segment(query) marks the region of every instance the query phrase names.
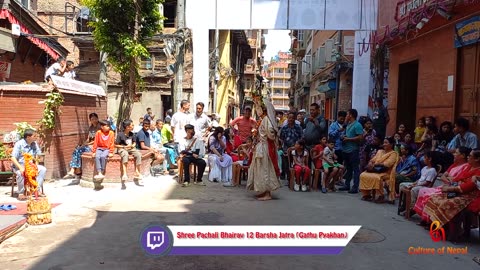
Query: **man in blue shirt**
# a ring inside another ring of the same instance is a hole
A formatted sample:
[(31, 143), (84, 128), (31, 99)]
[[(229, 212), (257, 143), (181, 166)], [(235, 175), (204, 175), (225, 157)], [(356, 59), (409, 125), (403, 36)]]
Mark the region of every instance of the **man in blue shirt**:
[[(25, 162), (23, 154), (26, 153), (30, 153), (35, 160), (40, 154), (41, 156), (41, 151), (39, 146), (36, 141), (37, 139), (37, 134), (34, 130), (30, 129), (25, 129), (23, 138), (15, 143), (11, 159), (13, 163), (13, 171), (16, 175), (16, 180), (18, 187), (18, 200), (26, 200), (24, 183)], [(36, 178), (38, 184), (38, 188), (40, 196), (44, 196), (43, 187), (43, 182), (45, 177), (46, 171), (46, 167), (37, 164), (38, 170), (38, 174)]]
[(457, 134), (452, 140), (448, 146), (449, 152), (454, 153), (458, 148), (462, 146), (467, 147), (471, 149), (476, 149), (479, 147), (478, 138), (475, 134), (469, 131), (469, 123), (468, 119), (462, 118), (458, 118), (455, 122), (455, 127), (454, 129)]
[[(352, 194), (358, 193), (359, 184), (360, 166), (360, 154), (359, 150), (361, 145), (363, 141), (363, 128), (361, 124), (356, 120), (358, 116), (358, 112), (354, 109), (350, 109), (347, 113), (346, 120), (348, 124), (346, 128), (346, 133), (343, 139), (342, 152), (343, 150), (343, 156), (346, 168), (345, 182), (345, 186), (338, 190), (347, 191)], [(350, 188), (352, 177), (354, 182), (353, 186)]]
[(303, 131), (301, 127), (295, 122), (296, 117), (295, 112), (288, 112), (287, 124), (281, 128), (280, 133), (280, 139), (282, 143), (282, 148), (283, 152), (282, 159), (282, 170), (281, 179), (286, 179), (289, 175), (288, 170), (289, 172), (288, 155), (288, 148), (293, 147), (297, 141), (301, 139), (303, 135)]
[(330, 139), (334, 139), (335, 141), (335, 154), (337, 157), (337, 161), (339, 164), (343, 164), (342, 142), (342, 137), (345, 137), (345, 120), (347, 113), (348, 112), (343, 111), (339, 111), (337, 115), (337, 121), (334, 122), (330, 125), (328, 135)]

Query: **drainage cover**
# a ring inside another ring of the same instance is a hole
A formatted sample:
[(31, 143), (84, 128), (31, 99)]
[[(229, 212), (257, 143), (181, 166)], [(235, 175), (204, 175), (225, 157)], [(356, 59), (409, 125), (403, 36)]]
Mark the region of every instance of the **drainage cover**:
[(376, 243), (384, 241), (386, 238), (385, 236), (375, 230), (367, 228), (361, 228), (356, 234), (351, 241), (351, 242), (356, 243)]

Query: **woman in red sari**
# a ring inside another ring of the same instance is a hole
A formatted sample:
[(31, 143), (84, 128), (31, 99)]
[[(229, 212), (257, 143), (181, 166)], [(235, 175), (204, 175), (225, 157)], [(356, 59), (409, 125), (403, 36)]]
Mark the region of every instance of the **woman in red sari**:
[(480, 208), (480, 201), (478, 198), (480, 193), (476, 185), (476, 181), (480, 175), (480, 150), (473, 150), (468, 157), (469, 168), (463, 171), (460, 175), (455, 178), (459, 180), (457, 186), (453, 185), (449, 186), (446, 185), (442, 187), (442, 193), (434, 195), (428, 200), (424, 208), (425, 213), (430, 217), (430, 220), (439, 222), (441, 227), (453, 219), (456, 215), (469, 206), (474, 209), (476, 208)]
[[(467, 161), (468, 156), (472, 150), (466, 147), (459, 147), (454, 154), (454, 162), (442, 176), (441, 181), (446, 185), (465, 180), (459, 177), (462, 172), (467, 169), (470, 169), (470, 165)], [(435, 187), (429, 188), (425, 187), (420, 190), (417, 200), (413, 209), (423, 220), (417, 225), (423, 226), (427, 226), (429, 221), (429, 217), (424, 211), (425, 205), (431, 196), (442, 193), (442, 187)]]

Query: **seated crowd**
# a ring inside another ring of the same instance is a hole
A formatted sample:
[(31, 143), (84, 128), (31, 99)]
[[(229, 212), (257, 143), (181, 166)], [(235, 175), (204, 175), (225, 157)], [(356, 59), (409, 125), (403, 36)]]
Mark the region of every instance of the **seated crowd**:
[[(461, 117), (454, 122), (442, 122), (438, 129), (434, 117), (420, 118), (417, 126), (411, 134), (402, 123), (393, 136), (385, 136), (385, 125), (378, 127), (378, 121), (365, 117), (359, 117), (355, 109), (338, 112), (336, 121), (329, 124), (321, 114), (319, 104), (312, 103), (308, 117), (304, 109), (277, 115), (278, 133), (278, 166), (281, 170), (280, 179), (287, 180), (294, 191), (321, 190), (323, 194), (340, 190), (355, 194), (361, 192), (361, 200), (379, 203), (393, 203), (401, 195), (408, 194), (410, 205), (404, 204), (399, 205), (400, 212), (408, 211), (421, 217), (420, 225), (428, 226), (435, 220), (454, 229), (461, 223), (467, 236), (472, 213), (477, 215), (480, 210), (480, 154), (477, 135), (469, 131), (469, 121)], [(209, 168), (208, 180), (229, 187), (238, 185), (241, 172), (250, 165), (255, 147), (258, 142), (257, 132), (260, 123), (252, 117), (252, 108), (246, 105), (242, 115), (232, 120), (226, 129), (215, 124), (211, 118), (218, 119), (215, 115), (208, 116), (203, 112), (204, 104), (200, 102), (196, 104), (195, 113), (189, 113), (190, 105), (185, 99), (176, 114), (168, 113), (164, 120), (156, 119), (149, 109), (136, 128), (131, 120), (124, 120), (115, 137), (106, 121), (100, 121), (95, 113), (89, 114), (90, 124), (87, 137), (73, 151), (70, 170), (65, 178), (77, 177), (81, 169), (81, 154), (91, 152), (95, 159), (97, 172), (94, 179), (101, 180), (104, 176), (107, 159), (117, 152), (122, 161), (121, 175), (122, 190), (128, 178), (126, 167), (130, 155), (135, 156), (135, 180), (143, 179), (138, 167), (141, 163), (141, 155), (138, 150), (150, 151), (152, 158), (151, 168), (159, 167), (162, 173), (171, 173), (178, 168), (183, 180), (180, 184), (184, 187), (189, 187), (192, 177), (191, 163), (197, 168), (193, 184), (206, 186), (202, 178), (208, 164)], [(18, 152), (22, 148), (33, 148), (31, 135), (27, 132), (24, 141), (16, 147)], [(17, 155), (16, 170), (22, 171), (21, 157)]]

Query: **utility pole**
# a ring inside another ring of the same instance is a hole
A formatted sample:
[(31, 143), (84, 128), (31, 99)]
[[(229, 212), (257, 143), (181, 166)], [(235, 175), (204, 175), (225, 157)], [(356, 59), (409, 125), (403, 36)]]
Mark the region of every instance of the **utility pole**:
[(214, 88), (213, 101), (213, 112), (211, 113), (216, 113), (217, 111), (217, 91), (218, 87), (217, 83), (217, 75), (219, 56), (219, 32), (218, 27), (215, 31), (215, 38), (214, 53), (215, 55), (214, 59), (215, 63), (214, 67), (213, 84)]
[[(184, 62), (184, 40), (182, 40), (178, 54), (176, 57), (177, 61), (176, 65), (176, 69), (173, 98), (172, 103), (173, 101), (172, 108), (175, 112), (179, 109), (180, 102), (183, 98), (183, 84)], [(181, 34), (183, 32), (182, 37), (185, 38), (185, 34), (184, 30), (185, 26), (185, 0), (177, 0), (177, 32), (179, 29)]]

